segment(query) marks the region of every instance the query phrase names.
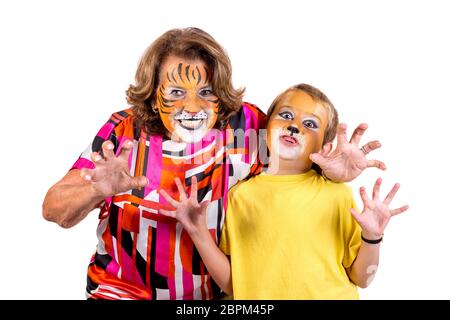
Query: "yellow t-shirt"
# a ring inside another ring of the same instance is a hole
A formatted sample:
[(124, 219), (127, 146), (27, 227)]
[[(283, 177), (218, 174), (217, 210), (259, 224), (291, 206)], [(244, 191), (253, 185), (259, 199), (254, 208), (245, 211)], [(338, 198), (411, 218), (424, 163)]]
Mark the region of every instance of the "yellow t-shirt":
[(223, 252), (230, 256), (234, 299), (358, 299), (359, 295), (356, 287), (347, 276), (345, 269), (351, 266), (359, 250), (361, 229), (352, 216), (349, 209), (356, 208), (351, 189), (344, 184), (327, 181), (311, 169), (308, 173), (296, 175), (276, 176), (261, 174), (239, 184), (230, 190), (224, 228), (221, 237), (220, 247)]

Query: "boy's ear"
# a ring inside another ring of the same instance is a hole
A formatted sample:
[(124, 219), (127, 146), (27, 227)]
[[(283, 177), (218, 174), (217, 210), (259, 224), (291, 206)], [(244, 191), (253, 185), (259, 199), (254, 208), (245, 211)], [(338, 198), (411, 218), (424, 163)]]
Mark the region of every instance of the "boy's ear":
[(319, 153), (323, 156), (327, 156), (331, 151), (333, 147), (333, 146), (331, 142), (329, 142), (324, 145)]

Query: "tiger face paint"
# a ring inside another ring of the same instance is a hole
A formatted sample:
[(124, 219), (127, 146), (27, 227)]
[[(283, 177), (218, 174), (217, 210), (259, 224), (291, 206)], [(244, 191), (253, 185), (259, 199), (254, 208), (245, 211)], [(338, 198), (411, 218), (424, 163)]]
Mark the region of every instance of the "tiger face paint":
[(156, 99), (156, 105), (163, 123), (170, 135), (172, 140), (181, 142), (192, 143), (200, 141), (215, 124), (217, 120), (219, 108), (219, 98), (213, 94), (211, 83), (211, 71), (203, 61), (199, 60), (188, 60), (174, 56), (169, 56), (163, 64), (160, 70)]

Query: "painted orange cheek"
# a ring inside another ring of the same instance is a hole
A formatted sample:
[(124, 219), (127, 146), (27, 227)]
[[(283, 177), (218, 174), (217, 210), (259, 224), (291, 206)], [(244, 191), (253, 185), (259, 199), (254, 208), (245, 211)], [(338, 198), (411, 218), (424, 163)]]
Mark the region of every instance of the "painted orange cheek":
[(173, 128), (173, 123), (171, 118), (170, 115), (164, 114), (163, 115), (160, 111), (160, 116), (163, 123), (166, 129), (171, 133), (173, 133), (175, 130), (174, 126)]

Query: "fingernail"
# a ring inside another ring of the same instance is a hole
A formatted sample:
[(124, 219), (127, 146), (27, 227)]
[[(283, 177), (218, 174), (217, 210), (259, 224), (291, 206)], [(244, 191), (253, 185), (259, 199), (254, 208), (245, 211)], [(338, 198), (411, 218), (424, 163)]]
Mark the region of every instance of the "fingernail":
[(97, 161), (101, 160), (101, 156), (98, 155), (94, 157), (94, 160)]
[(85, 177), (85, 180), (91, 181), (90, 180), (93, 178), (89, 175), (85, 175), (84, 179)]

